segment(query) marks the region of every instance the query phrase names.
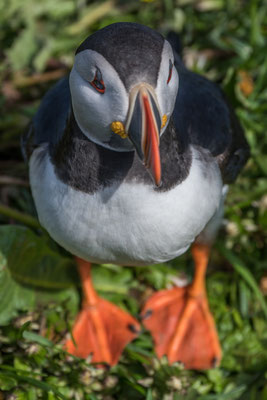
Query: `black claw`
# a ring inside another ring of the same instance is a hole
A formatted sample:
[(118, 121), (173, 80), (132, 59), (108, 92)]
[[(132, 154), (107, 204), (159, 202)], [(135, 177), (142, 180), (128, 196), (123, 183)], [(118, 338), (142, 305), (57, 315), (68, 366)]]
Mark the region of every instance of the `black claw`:
[(127, 327), (130, 331), (136, 334), (139, 334), (140, 332), (140, 331), (135, 325), (131, 324), (130, 323)]
[(141, 316), (142, 320), (144, 320), (148, 318), (152, 315), (153, 311), (150, 309), (149, 309), (145, 312), (146, 313)]
[(211, 362), (211, 367), (214, 368), (218, 365), (217, 364), (218, 360), (217, 357), (214, 357)]
[(111, 367), (112, 366), (107, 363), (104, 364), (102, 364), (102, 366), (106, 371), (110, 371)]

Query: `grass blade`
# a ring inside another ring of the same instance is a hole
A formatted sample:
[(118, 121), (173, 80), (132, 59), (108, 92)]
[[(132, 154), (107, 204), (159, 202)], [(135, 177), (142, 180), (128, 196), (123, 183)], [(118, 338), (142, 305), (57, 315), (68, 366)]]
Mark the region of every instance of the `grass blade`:
[(265, 315), (265, 316), (267, 320), (267, 304), (265, 299), (262, 293), (259, 288), (257, 283), (254, 277), (248, 268), (244, 265), (243, 261), (229, 250), (221, 243), (217, 243), (216, 247), (223, 256), (230, 262), (233, 267), (252, 289), (260, 304)]

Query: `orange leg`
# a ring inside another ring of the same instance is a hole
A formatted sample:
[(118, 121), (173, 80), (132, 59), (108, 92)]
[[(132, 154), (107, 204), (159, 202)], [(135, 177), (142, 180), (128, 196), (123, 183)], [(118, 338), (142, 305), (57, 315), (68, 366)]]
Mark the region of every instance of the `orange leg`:
[(78, 269), (80, 274), (84, 296), (82, 308), (77, 318), (72, 332), (75, 343), (70, 339), (66, 341), (66, 348), (69, 353), (80, 357), (85, 358), (92, 354), (92, 362), (105, 362), (110, 365), (116, 364), (125, 346), (136, 337), (140, 329), (139, 323), (130, 315), (113, 304), (99, 297), (95, 291), (92, 283), (90, 269), (92, 268), (90, 263), (79, 258), (77, 258)]
[(208, 369), (218, 365), (221, 359), (221, 350), (215, 325), (213, 318), (210, 312), (206, 295), (205, 282), (205, 275), (207, 267), (210, 250), (208, 246), (198, 244), (194, 244), (192, 248), (192, 253), (195, 264), (195, 275), (192, 284), (182, 288), (176, 287), (170, 290), (163, 290), (151, 296), (148, 300), (142, 312), (143, 322), (145, 326), (152, 334), (155, 344), (155, 348), (158, 358), (166, 354), (170, 363), (177, 361), (181, 362), (189, 369)]

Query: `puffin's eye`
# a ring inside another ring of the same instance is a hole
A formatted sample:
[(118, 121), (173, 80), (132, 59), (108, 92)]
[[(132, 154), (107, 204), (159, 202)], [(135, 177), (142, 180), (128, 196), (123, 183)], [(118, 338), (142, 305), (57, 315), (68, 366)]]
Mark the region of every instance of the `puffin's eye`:
[(170, 82), (172, 75), (173, 64), (171, 60), (169, 60), (169, 73), (167, 81), (167, 84)]
[(94, 79), (90, 83), (99, 93), (103, 94), (105, 91), (105, 86), (102, 77), (102, 75), (99, 69), (97, 67)]

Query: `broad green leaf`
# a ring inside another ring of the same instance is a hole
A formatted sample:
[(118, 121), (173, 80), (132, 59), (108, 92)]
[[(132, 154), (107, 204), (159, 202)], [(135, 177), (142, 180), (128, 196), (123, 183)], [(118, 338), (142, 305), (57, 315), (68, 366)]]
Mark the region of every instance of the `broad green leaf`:
[(45, 238), (36, 234), (28, 228), (22, 226), (10, 225), (0, 227), (0, 251), (6, 260), (6, 265), (12, 276), (17, 281), (26, 285), (30, 285), (44, 289), (62, 289), (67, 288), (78, 282), (76, 269), (72, 259), (61, 255), (60, 253), (51, 249)]
[(7, 51), (9, 59), (11, 63), (14, 70), (18, 70), (24, 68), (29, 62), (31, 58), (37, 50), (37, 44), (35, 36), (34, 26), (30, 26), (32, 27), (25, 28), (23, 32), (19, 35), (11, 48)]
[(129, 284), (131, 283), (132, 275), (131, 271), (128, 269), (122, 268), (117, 272), (115, 273), (103, 267), (99, 266), (95, 266), (92, 271), (93, 280), (96, 289), (103, 292), (111, 292), (121, 294), (125, 294), (128, 292)]
[(29, 289), (17, 284), (12, 278), (10, 272), (6, 266), (6, 261), (0, 252), (0, 325), (5, 324), (11, 319), (16, 316), (18, 309), (23, 310), (32, 309), (34, 304), (34, 292)]
[[(0, 389), (4, 391), (8, 391), (15, 387), (17, 384), (16, 380), (14, 378), (8, 377), (4, 374), (0, 373)], [(0, 393), (1, 395), (1, 391)]]
[(76, 270), (72, 260), (51, 249), (47, 243), (47, 239), (38, 236), (28, 228), (21, 226), (10, 225), (6, 226), (0, 226), (0, 325), (5, 324), (10, 320), (16, 316), (19, 310), (32, 310), (37, 303), (47, 304), (50, 301), (67, 301), (73, 312), (77, 311), (78, 300), (77, 293), (73, 285), (78, 282)]
[(39, 344), (45, 347), (53, 347), (54, 345), (51, 341), (44, 337), (37, 334), (33, 332), (27, 331), (23, 331), (23, 332), (22, 336), (27, 340), (38, 343)]
[(208, 395), (199, 397), (199, 400), (233, 400), (240, 399), (241, 394), (243, 394), (246, 390), (247, 389), (246, 385), (241, 385), (241, 386), (235, 389), (230, 392), (224, 394), (212, 395)]

